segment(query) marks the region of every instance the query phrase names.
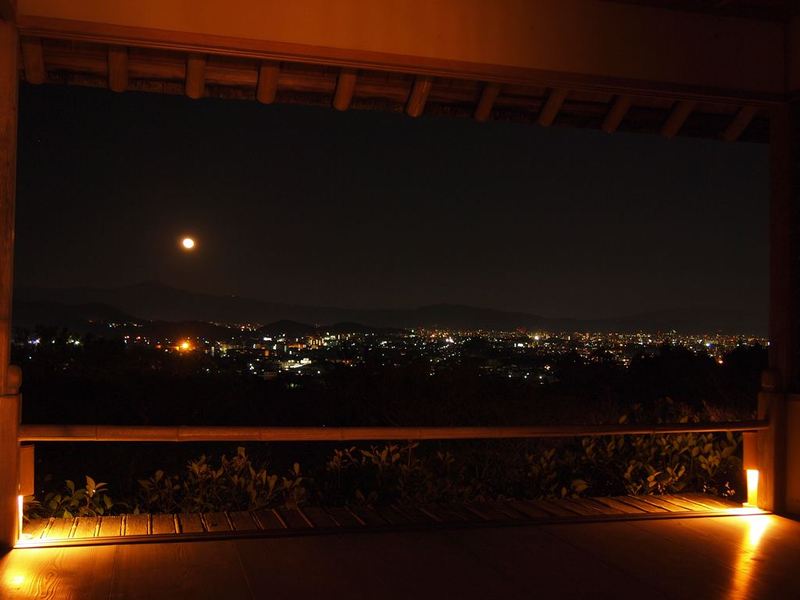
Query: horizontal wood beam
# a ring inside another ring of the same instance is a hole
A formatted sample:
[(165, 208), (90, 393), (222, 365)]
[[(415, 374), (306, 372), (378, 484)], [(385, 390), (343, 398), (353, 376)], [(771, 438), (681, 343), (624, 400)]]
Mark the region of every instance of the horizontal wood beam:
[[(726, 18), (690, 11), (665, 11), (657, 7), (583, 0), (551, 0), (536, 2), (509, 0), (465, 4), (462, 0), (409, 0), (409, 11), (393, 11), (381, 5), (365, 14), (362, 0), (310, 0), (282, 3), (235, 0), (224, 3), (206, 3), (189, 25), (175, 0), (143, 0), (137, 3), (67, 2), (60, 0), (21, 0), (17, 23), (25, 35), (194, 53), (313, 64), (509, 84), (674, 98), (741, 99), (740, 106), (760, 99), (776, 103), (785, 91), (785, 23)], [(578, 36), (580, 44), (557, 43)], [(415, 36), (402, 35), (403, 31), (415, 31)], [(488, 31), (502, 31), (503, 35), (490, 35)], [(425, 13), (425, 24), (418, 20)]]
[(662, 127), (661, 131), (661, 135), (666, 138), (671, 139), (677, 135), (696, 106), (696, 101), (686, 100), (676, 102), (669, 116)]
[(601, 126), (602, 130), (607, 133), (612, 133), (616, 131), (622, 122), (632, 103), (632, 97), (625, 95), (621, 95), (616, 97)]
[(46, 72), (43, 54), (42, 40), (40, 38), (24, 37), (21, 40), (21, 47), (25, 78), (28, 83), (35, 84), (42, 84), (46, 79)]
[(112, 46), (108, 50), (108, 77), (109, 87), (112, 91), (119, 92), (123, 92), (127, 89), (129, 77), (128, 60), (128, 51), (126, 47)]
[(500, 92), (500, 86), (495, 83), (486, 83), (482, 89), (480, 98), (475, 110), (474, 115), (475, 120), (479, 122), (486, 122), (490, 117), (493, 106)]
[(757, 108), (749, 106), (745, 106), (740, 109), (722, 134), (721, 138), (725, 141), (729, 142), (733, 142), (737, 140), (747, 128), (752, 120), (758, 112)]
[(550, 126), (555, 120), (559, 112), (568, 93), (566, 89), (552, 89), (539, 114), (536, 122), (541, 126), (546, 127)]
[(418, 117), (423, 113), (426, 102), (432, 86), (432, 77), (420, 76), (415, 78), (406, 106), (406, 113), (412, 117)]
[(280, 64), (269, 61), (262, 61), (259, 66), (256, 94), (257, 100), (264, 104), (270, 104), (274, 102), (277, 94), (278, 84), (280, 73)]
[(204, 97), (205, 91), (206, 57), (202, 55), (190, 55), (187, 57), (186, 68), (185, 92), (188, 97), (194, 99), (198, 99)]
[(354, 93), (357, 77), (357, 71), (350, 69), (342, 69), (339, 74), (333, 101), (333, 106), (336, 110), (343, 111), (347, 110), (351, 103)]
[(326, 442), (400, 440), (493, 439), (581, 437), (586, 436), (672, 434), (695, 432), (733, 432), (766, 430), (770, 424), (762, 419), (747, 421), (703, 423), (580, 425), (540, 426), (459, 427), (314, 427), (140, 426), (92, 425), (20, 425), (18, 441), (23, 442), (193, 442), (224, 441), (299, 442)]

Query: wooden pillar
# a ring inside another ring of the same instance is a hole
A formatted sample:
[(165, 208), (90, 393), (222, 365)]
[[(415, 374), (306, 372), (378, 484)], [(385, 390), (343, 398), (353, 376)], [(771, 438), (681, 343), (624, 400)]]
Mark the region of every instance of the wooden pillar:
[(18, 35), (14, 23), (0, 20), (0, 546), (9, 547), (15, 543), (17, 536), (18, 449), (17, 433), (19, 422), (19, 369), (10, 368), (11, 311), (13, 276), (14, 217), (17, 135), (18, 107)]
[(800, 436), (800, 431), (789, 431), (788, 422), (789, 399), (791, 394), (798, 391), (798, 376), (800, 372), (799, 340), (800, 306), (800, 230), (799, 207), (800, 201), (800, 102), (782, 104), (770, 113), (770, 260), (769, 370), (762, 379), (762, 391), (759, 397), (759, 416), (770, 420), (772, 429), (760, 435), (759, 444), (761, 480), (759, 487), (759, 507), (779, 512), (800, 512), (800, 502), (787, 502), (792, 491), (800, 485), (800, 473), (795, 472), (799, 457), (787, 457), (787, 436)]

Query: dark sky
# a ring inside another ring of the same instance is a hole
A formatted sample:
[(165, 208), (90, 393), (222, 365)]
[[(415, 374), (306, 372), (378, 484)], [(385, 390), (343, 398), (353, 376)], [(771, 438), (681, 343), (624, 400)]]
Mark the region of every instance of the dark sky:
[[(405, 307), (444, 302), (535, 312), (547, 316), (599, 317), (699, 305), (765, 311), (767, 296), (767, 214), (768, 170), (766, 146), (680, 139), (501, 123), (478, 124), (466, 119), (424, 118), (416, 120), (397, 114), (214, 100), (193, 101), (179, 97), (27, 85), (22, 88), (17, 218), (17, 285), (68, 286), (115, 286), (156, 279), (186, 289), (296, 303), (364, 307)], [(197, 237), (199, 250), (191, 256), (178, 251), (177, 240), (187, 232)]]

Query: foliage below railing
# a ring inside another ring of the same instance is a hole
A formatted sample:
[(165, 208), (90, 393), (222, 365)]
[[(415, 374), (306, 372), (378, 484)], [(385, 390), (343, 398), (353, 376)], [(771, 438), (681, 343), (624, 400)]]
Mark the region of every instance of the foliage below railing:
[(105, 485), (87, 477), (84, 489), (67, 480), (65, 489), (46, 494), (41, 504), (31, 499), (26, 503), (26, 517), (103, 515), (112, 512), (203, 512), (300, 505), (306, 503), (329, 505), (358, 504), (362, 505), (448, 503), (511, 497), (524, 498), (544, 498), (591, 495), (654, 494), (699, 491), (729, 497), (736, 495), (741, 483), (740, 435), (688, 433), (678, 434), (590, 437), (561, 441), (513, 441), (440, 444), (423, 452), (418, 443), (394, 443), (364, 447), (353, 446), (335, 450), (323, 468), (306, 478), (297, 462), (284, 474), (270, 472), (266, 464), (255, 464), (242, 446), (231, 456), (221, 455), (217, 461), (204, 455), (188, 462), (184, 471), (179, 474), (157, 470), (151, 477), (139, 480), (138, 496), (114, 503)]

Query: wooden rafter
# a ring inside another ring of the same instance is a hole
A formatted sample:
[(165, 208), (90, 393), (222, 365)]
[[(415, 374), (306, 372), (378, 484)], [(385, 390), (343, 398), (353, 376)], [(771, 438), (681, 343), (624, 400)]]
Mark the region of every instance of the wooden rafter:
[(358, 73), (352, 69), (342, 69), (339, 74), (333, 101), (334, 108), (340, 111), (344, 111), (348, 109), (351, 103), (353, 96)]
[(661, 135), (667, 138), (672, 138), (676, 136), (685, 123), (688, 118), (696, 107), (696, 101), (690, 100), (682, 100), (675, 103), (669, 116), (663, 125), (661, 131)]
[(612, 133), (616, 131), (620, 125), (628, 111), (632, 102), (632, 97), (625, 95), (618, 95), (615, 99), (602, 124), (601, 129), (607, 133)]
[(474, 113), (474, 118), (479, 122), (485, 122), (490, 118), (492, 109), (495, 101), (500, 93), (500, 85), (493, 83), (487, 83), (483, 88), (480, 98)]
[(258, 101), (265, 104), (269, 104), (275, 101), (280, 73), (280, 67), (279, 63), (268, 61), (264, 61), (260, 63), (259, 68), (256, 93), (256, 97)]
[(118, 46), (111, 46), (108, 50), (108, 78), (109, 88), (113, 91), (118, 92), (122, 92), (126, 90), (128, 86), (129, 75), (128, 64), (128, 52), (127, 48)]
[(556, 88), (551, 91), (547, 99), (538, 116), (537, 123), (541, 126), (546, 127), (551, 125), (555, 120), (560, 110), (567, 95), (567, 89)]
[(412, 117), (418, 117), (423, 113), (426, 101), (432, 86), (432, 78), (427, 76), (418, 76), (414, 81), (406, 106), (406, 113)]
[(193, 99), (197, 99), (203, 97), (205, 90), (206, 57), (203, 55), (189, 55), (187, 59), (186, 69), (185, 90), (186, 95)]
[(42, 84), (46, 79), (46, 72), (43, 54), (42, 40), (40, 38), (24, 37), (21, 40), (21, 46), (23, 63), (26, 81), (33, 84)]
[(724, 141), (731, 142), (738, 140), (741, 135), (747, 128), (754, 117), (759, 112), (757, 108), (750, 106), (745, 106), (740, 109), (730, 123), (721, 136)]

